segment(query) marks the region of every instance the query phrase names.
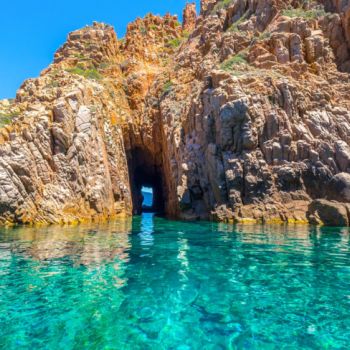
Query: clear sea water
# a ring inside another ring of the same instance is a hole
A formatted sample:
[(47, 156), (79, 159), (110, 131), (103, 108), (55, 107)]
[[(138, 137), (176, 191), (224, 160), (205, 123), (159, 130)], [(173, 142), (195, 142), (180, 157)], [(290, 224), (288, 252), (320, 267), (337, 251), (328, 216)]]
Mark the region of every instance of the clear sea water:
[(117, 349), (179, 349), (349, 349), (350, 331), (350, 246), (348, 229), (328, 228), (311, 228), (304, 226), (232, 226), (223, 224), (173, 222), (147, 214), (131, 220), (95, 226), (0, 229), (0, 349)]

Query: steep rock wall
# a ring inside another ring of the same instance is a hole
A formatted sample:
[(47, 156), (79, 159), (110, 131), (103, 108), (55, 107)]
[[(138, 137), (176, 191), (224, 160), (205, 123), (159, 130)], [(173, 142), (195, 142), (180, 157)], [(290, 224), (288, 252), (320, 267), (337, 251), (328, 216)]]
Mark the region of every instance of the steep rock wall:
[(149, 184), (157, 188), (157, 196), (168, 216), (184, 219), (210, 219), (233, 222), (304, 222), (348, 225), (350, 214), (349, 200), (350, 184), (350, 116), (347, 3), (323, 2), (239, 0), (233, 1), (202, 0), (200, 16), (196, 18), (194, 5), (188, 5), (185, 10), (185, 21), (182, 27), (175, 16), (160, 17), (149, 15), (130, 24), (125, 39), (118, 41), (112, 27), (98, 23), (70, 34), (66, 44), (57, 51), (54, 62), (39, 78), (27, 81), (18, 91), (16, 101), (2, 104), (3, 114), (15, 115), (12, 123), (1, 129), (0, 162), (0, 220), (7, 223), (45, 223), (99, 220), (140, 211), (140, 185)]
[[(70, 34), (67, 43), (57, 52), (54, 63), (39, 78), (26, 81), (18, 91), (16, 99), (17, 115), (12, 123), (1, 130), (0, 161), (0, 205), (1, 221), (7, 223), (69, 223), (88, 220), (102, 220), (122, 215), (130, 215), (132, 209), (131, 196), (122, 129), (123, 115), (116, 112), (123, 107), (123, 97), (117, 99), (111, 98), (112, 93), (117, 95), (119, 87), (118, 77), (121, 73), (117, 62), (118, 44), (113, 29), (108, 26), (96, 24), (93, 26)], [(109, 77), (105, 82), (99, 81), (105, 71)]]
[[(246, 222), (329, 222), (328, 212), (317, 209), (313, 204), (317, 198), (333, 199), (332, 195), (335, 191), (332, 180), (336, 173), (349, 173), (349, 75), (340, 72), (333, 49), (324, 24), (332, 14), (327, 15), (319, 4), (305, 8), (287, 2), (256, 2), (234, 1), (224, 7), (222, 2), (212, 1), (202, 5), (202, 13), (188, 43), (182, 48), (174, 59), (173, 90), (163, 98), (160, 105), (162, 118), (170, 126), (163, 137), (169, 173), (174, 174), (169, 181), (170, 194), (168, 211), (178, 217), (189, 219), (197, 218)], [(348, 198), (339, 196), (337, 205), (343, 214), (345, 223), (349, 221)], [(349, 189), (349, 177), (343, 177), (342, 185)]]

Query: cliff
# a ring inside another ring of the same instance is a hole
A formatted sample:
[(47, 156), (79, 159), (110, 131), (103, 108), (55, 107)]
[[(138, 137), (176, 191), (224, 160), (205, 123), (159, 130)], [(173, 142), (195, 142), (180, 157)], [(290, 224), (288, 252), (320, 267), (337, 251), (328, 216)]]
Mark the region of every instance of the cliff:
[(199, 16), (191, 3), (185, 7), (182, 26), (171, 14), (161, 17), (149, 15), (128, 25), (126, 37), (119, 41), (112, 27), (98, 22), (70, 34), (67, 41), (55, 54), (54, 62), (36, 79), (27, 80), (20, 88), (14, 101), (3, 101), (0, 106), (0, 222), (5, 223), (67, 223), (108, 219), (140, 212), (142, 203), (141, 187), (146, 185), (154, 188), (155, 209), (175, 218), (186, 219), (207, 219), (231, 222), (298, 222), (348, 226), (350, 221), (350, 6), (348, 1), (288, 1), (202, 0)]

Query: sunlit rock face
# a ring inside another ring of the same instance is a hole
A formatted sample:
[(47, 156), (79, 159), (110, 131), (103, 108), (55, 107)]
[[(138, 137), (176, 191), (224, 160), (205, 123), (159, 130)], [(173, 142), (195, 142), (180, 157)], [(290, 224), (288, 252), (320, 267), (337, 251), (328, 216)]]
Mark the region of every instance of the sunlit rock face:
[(195, 28), (197, 16), (196, 3), (187, 3), (185, 8), (183, 12), (183, 21), (182, 26), (184, 31), (187, 31), (189, 34)]
[(194, 4), (188, 4), (184, 11), (184, 24), (180, 24), (175, 16), (168, 15), (161, 17), (150, 15), (129, 24), (125, 39), (118, 40), (112, 27), (98, 23), (69, 34), (67, 42), (57, 51), (53, 63), (37, 78), (26, 81), (19, 89), (15, 100), (0, 103), (0, 219), (2, 223), (66, 223), (107, 219), (142, 212), (141, 186), (153, 187), (158, 211), (175, 218), (186, 219), (208, 219), (233, 222), (290, 222), (335, 224), (334, 216), (344, 225), (349, 225), (350, 161), (350, 104), (349, 5), (345, 2), (319, 1), (233, 1), (203, 0), (198, 18)]

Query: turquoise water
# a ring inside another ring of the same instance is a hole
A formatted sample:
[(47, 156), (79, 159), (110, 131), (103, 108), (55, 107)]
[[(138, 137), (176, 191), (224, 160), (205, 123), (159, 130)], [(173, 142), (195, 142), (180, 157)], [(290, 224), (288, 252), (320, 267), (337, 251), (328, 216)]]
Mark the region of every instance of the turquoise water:
[(129, 221), (100, 225), (71, 228), (54, 227), (38, 229), (31, 228), (1, 229), (0, 238), (0, 349), (182, 349), (348, 349), (350, 336), (350, 254), (349, 233), (348, 229), (270, 226), (252, 226), (236, 227), (227, 225), (206, 223), (185, 223), (169, 221), (148, 214)]

